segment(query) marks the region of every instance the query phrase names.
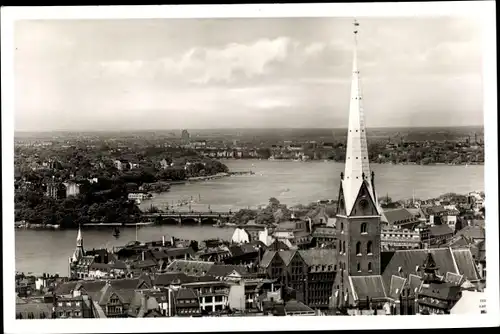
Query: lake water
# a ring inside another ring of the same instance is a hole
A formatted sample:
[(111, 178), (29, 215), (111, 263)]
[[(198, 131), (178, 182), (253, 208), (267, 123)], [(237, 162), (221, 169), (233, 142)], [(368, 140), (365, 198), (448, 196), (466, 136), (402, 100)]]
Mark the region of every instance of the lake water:
[[(292, 205), (300, 203), (306, 204), (321, 199), (336, 199), (338, 193), (340, 174), (344, 168), (343, 163), (327, 162), (308, 162), (249, 160), (231, 160), (223, 162), (233, 171), (254, 171), (255, 175), (244, 175), (182, 185), (173, 185), (170, 192), (157, 195), (140, 205), (144, 210), (153, 204), (163, 209), (168, 204), (175, 204), (180, 200), (192, 200), (191, 209), (197, 211), (208, 210), (208, 206), (215, 211), (222, 210), (226, 211), (266, 204), (270, 197), (274, 197), (284, 204)], [(371, 169), (375, 171), (376, 189), (379, 197), (388, 195), (393, 199), (402, 199), (411, 198), (414, 191), (415, 197), (424, 199), (438, 196), (447, 192), (464, 193), (477, 190), (484, 191), (484, 166), (454, 166), (382, 165), (372, 164)], [(15, 230), (16, 271), (40, 273), (49, 272), (67, 275), (68, 261), (76, 245), (76, 231)], [(138, 229), (138, 240), (160, 240), (162, 235), (175, 236), (179, 238), (200, 240), (217, 237), (226, 239), (231, 237), (233, 229), (192, 226), (149, 226)], [(119, 246), (135, 239), (135, 228), (122, 229), (119, 239), (115, 239), (110, 231), (83, 230), (85, 248), (93, 248)], [(176, 210), (189, 210), (187, 205)]]

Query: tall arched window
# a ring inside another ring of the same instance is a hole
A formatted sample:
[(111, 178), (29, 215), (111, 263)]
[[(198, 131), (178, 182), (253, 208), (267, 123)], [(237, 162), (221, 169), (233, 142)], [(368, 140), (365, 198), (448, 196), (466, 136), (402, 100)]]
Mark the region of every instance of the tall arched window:
[(344, 254), (346, 251), (346, 246), (345, 241), (343, 241), (342, 247), (343, 249)]
[(339, 253), (342, 253), (342, 242), (343, 241), (339, 240), (338, 249), (339, 247)]
[(341, 222), (340, 227), (341, 232), (345, 231), (344, 230), (344, 226), (343, 222)]
[(367, 254), (372, 254), (372, 241), (368, 241), (367, 246)]
[(358, 261), (357, 266), (357, 271), (360, 272), (361, 272), (361, 265)]
[(356, 244), (356, 255), (361, 255), (361, 243), (359, 240)]
[(366, 223), (362, 223), (361, 226), (361, 231), (360, 231), (363, 235), (363, 233), (367, 233), (367, 225)]
[(372, 270), (372, 263), (370, 262), (368, 262), (368, 271), (371, 272)]

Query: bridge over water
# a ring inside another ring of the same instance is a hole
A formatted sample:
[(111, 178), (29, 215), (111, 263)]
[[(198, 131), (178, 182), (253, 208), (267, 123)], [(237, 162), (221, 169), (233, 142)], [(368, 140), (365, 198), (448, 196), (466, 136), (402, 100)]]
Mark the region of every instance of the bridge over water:
[(228, 212), (216, 212), (212, 211), (204, 212), (196, 212), (194, 211), (188, 212), (166, 211), (168, 212), (152, 213), (144, 213), (142, 217), (158, 224), (204, 224), (210, 224), (210, 225), (223, 223), (228, 221), (235, 213), (230, 211)]

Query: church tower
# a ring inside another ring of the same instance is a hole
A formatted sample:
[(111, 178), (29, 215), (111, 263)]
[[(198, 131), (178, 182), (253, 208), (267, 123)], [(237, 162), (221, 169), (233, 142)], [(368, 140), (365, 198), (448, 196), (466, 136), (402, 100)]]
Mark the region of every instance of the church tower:
[(354, 48), (350, 104), (345, 167), (345, 171), (341, 174), (341, 178), (338, 202), (336, 228), (338, 256), (336, 282), (334, 288), (341, 304), (347, 302), (349, 291), (349, 276), (368, 276), (381, 274), (380, 261), (380, 237), (381, 227), (380, 223), (381, 215), (375, 189), (375, 173), (370, 171), (365, 122), (357, 61), (357, 38), (359, 25), (355, 20), (354, 25)]
[(70, 262), (74, 263), (75, 262), (79, 261), (84, 255), (85, 254), (83, 246), (83, 239), (80, 226), (79, 227), (76, 242), (76, 248), (74, 252), (72, 257), (70, 258)]

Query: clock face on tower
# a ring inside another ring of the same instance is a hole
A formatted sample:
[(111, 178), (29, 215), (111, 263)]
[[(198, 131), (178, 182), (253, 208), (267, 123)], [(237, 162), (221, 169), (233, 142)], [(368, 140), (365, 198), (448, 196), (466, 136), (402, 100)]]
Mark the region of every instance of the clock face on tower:
[(360, 202), (360, 206), (364, 209), (368, 206), (368, 201), (364, 198), (367, 196), (363, 196), (363, 198)]

